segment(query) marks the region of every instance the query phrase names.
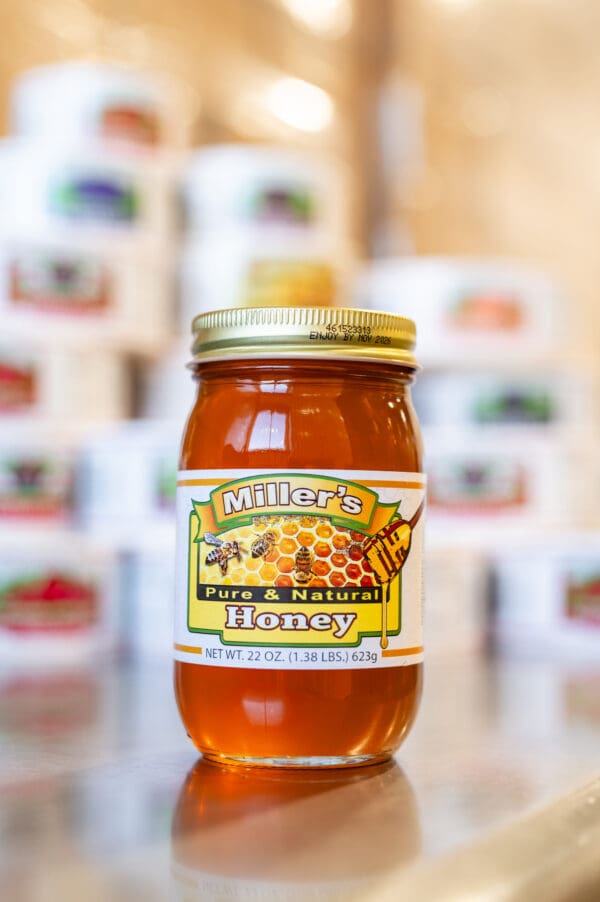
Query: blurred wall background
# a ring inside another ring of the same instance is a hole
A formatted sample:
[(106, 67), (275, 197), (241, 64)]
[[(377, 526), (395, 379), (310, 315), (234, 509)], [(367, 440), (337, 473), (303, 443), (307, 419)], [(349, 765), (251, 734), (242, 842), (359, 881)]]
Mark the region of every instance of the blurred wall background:
[(422, 90), (423, 155), (390, 186), (385, 216), (391, 221), (404, 215), (409, 223), (420, 253), (481, 254), (535, 260), (562, 279), (570, 294), (579, 349), (589, 351), (598, 326), (597, 284), (600, 276), (597, 236), (600, 226), (600, 181), (597, 162), (600, 145), (600, 128), (596, 111), (600, 92), (600, 66), (595, 42), (600, 26), (600, 7), (592, 0), (526, 0), (397, 0), (394, 5), (394, 50), (386, 76), (388, 85), (406, 81)]

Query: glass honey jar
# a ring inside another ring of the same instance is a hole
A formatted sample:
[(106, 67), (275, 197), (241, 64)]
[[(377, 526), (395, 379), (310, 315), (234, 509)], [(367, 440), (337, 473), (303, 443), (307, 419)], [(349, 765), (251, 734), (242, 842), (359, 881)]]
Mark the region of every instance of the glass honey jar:
[(410, 398), (410, 386), (416, 372), (414, 323), (397, 315), (353, 309), (269, 307), (226, 310), (202, 314), (193, 321), (193, 371), (199, 387), (183, 438), (177, 494), (177, 579), (175, 625), (175, 691), (183, 722), (195, 746), (209, 758), (226, 762), (272, 766), (350, 766), (388, 759), (409, 731), (418, 707), (422, 677), (422, 544), (425, 485), (419, 429)]

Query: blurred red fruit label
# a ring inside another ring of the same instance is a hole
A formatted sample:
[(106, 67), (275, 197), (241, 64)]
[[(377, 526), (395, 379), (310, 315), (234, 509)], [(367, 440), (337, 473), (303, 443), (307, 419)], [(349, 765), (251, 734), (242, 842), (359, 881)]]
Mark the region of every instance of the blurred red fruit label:
[(98, 590), (93, 584), (74, 575), (62, 572), (50, 572), (46, 574), (30, 576), (26, 574), (0, 586), (0, 628), (15, 632), (40, 633), (69, 633), (87, 630), (95, 624), (98, 618)]
[(595, 627), (600, 629), (600, 572), (584, 577), (572, 575), (567, 578), (565, 596), (565, 614), (571, 621), (578, 621), (587, 626)]
[(35, 405), (37, 398), (37, 376), (33, 366), (15, 363), (9, 359), (3, 358), (0, 351), (0, 412), (17, 412), (30, 409)]

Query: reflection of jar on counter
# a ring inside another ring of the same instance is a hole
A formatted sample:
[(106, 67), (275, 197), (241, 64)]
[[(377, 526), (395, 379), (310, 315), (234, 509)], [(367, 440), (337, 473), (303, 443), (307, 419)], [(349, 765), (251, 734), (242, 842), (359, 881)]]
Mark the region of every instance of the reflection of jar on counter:
[(100, 687), (97, 679), (90, 671), (70, 669), (36, 673), (12, 671), (0, 682), (0, 733), (12, 737), (53, 739), (58, 737), (88, 733), (95, 725), (99, 715), (100, 699)]
[(185, 433), (178, 484), (178, 590), (175, 622), (176, 690), (180, 711), (190, 737), (203, 753), (231, 761), (277, 765), (343, 766), (385, 759), (397, 748), (413, 722), (420, 696), (422, 659), (421, 556), (424, 483), (419, 436), (409, 391), (414, 373), (414, 324), (400, 317), (340, 308), (255, 308), (203, 314), (194, 320), (197, 398)]
[(299, 772), (226, 768), (201, 759), (190, 772), (181, 791), (172, 825), (172, 866), (173, 898), (187, 900), (253, 899), (286, 900), (328, 899), (346, 900), (361, 898), (390, 872), (412, 861), (419, 854), (421, 843), (418, 813), (412, 787), (397, 764), (388, 763), (361, 770)]

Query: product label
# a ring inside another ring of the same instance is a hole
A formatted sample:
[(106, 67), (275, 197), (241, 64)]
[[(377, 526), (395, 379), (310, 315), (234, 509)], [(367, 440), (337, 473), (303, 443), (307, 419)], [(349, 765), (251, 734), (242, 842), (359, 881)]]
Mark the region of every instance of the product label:
[(483, 391), (474, 398), (471, 420), (479, 424), (547, 424), (557, 419), (557, 413), (555, 409), (555, 399), (548, 390), (507, 385), (488, 392)]
[(301, 186), (279, 185), (271, 185), (255, 192), (248, 198), (247, 209), (252, 219), (263, 224), (311, 225), (316, 217), (317, 205), (314, 193), (305, 187)]
[(9, 455), (0, 457), (0, 520), (25, 518), (62, 519), (70, 514), (72, 505), (73, 469), (70, 460), (65, 457), (41, 457), (30, 454)]
[(98, 592), (94, 585), (70, 573), (53, 571), (31, 574), (25, 571), (15, 573), (12, 579), (0, 580), (0, 629), (23, 633), (56, 633), (88, 630), (98, 620)]
[(25, 411), (33, 407), (37, 400), (37, 375), (35, 369), (32, 365), (19, 363), (5, 357), (4, 353), (0, 353), (0, 413), (9, 412), (11, 413)]
[(495, 292), (481, 292), (462, 295), (448, 310), (448, 318), (450, 326), (460, 331), (491, 332), (497, 331), (510, 333), (519, 331), (524, 325), (524, 314), (523, 305), (519, 298), (510, 294), (503, 294)]
[(375, 889), (375, 879), (364, 878), (343, 880), (330, 878), (322, 881), (305, 879), (299, 880), (268, 880), (255, 877), (238, 877), (205, 872), (195, 868), (187, 867), (174, 860), (171, 867), (171, 887), (172, 893), (169, 898), (176, 902), (194, 902), (194, 900), (233, 900), (233, 902), (341, 902), (366, 896), (367, 890)]
[(177, 499), (178, 548), (175, 629), (175, 658), (180, 661), (217, 666), (276, 669), (350, 669), (414, 664), (422, 660), (422, 544), (425, 479), (422, 474), (379, 472), (239, 471), (181, 471), (178, 478)]
[(318, 262), (277, 259), (273, 260), (255, 260), (247, 270), (244, 298), (245, 306), (271, 306), (279, 304), (286, 306), (294, 305), (299, 306), (305, 305), (328, 306), (333, 304), (335, 299), (336, 283), (334, 272), (329, 265)]
[(564, 608), (567, 618), (571, 621), (584, 624), (588, 627), (600, 628), (600, 570), (596, 562), (586, 567), (580, 567), (571, 571), (565, 579), (565, 601)]
[(138, 219), (140, 206), (138, 194), (133, 184), (117, 176), (98, 174), (90, 174), (65, 179), (56, 183), (52, 188), (50, 196), (50, 204), (52, 212), (70, 219), (85, 222), (134, 222)]
[(157, 117), (151, 110), (142, 108), (124, 102), (108, 105), (101, 111), (99, 125), (99, 129), (102, 136), (109, 139), (122, 140), (144, 145), (155, 146), (160, 143), (160, 123)]
[(468, 512), (490, 512), (521, 508), (528, 503), (529, 495), (527, 480), (527, 472), (519, 461), (502, 458), (466, 459), (468, 460), (451, 459), (430, 461), (429, 471), (430, 475), (429, 505), (433, 508), (451, 513)]
[(93, 313), (104, 312), (110, 305), (110, 275), (100, 262), (63, 255), (33, 255), (24, 253), (16, 256), (10, 263), (10, 299), (15, 306), (31, 308), (60, 313)]

